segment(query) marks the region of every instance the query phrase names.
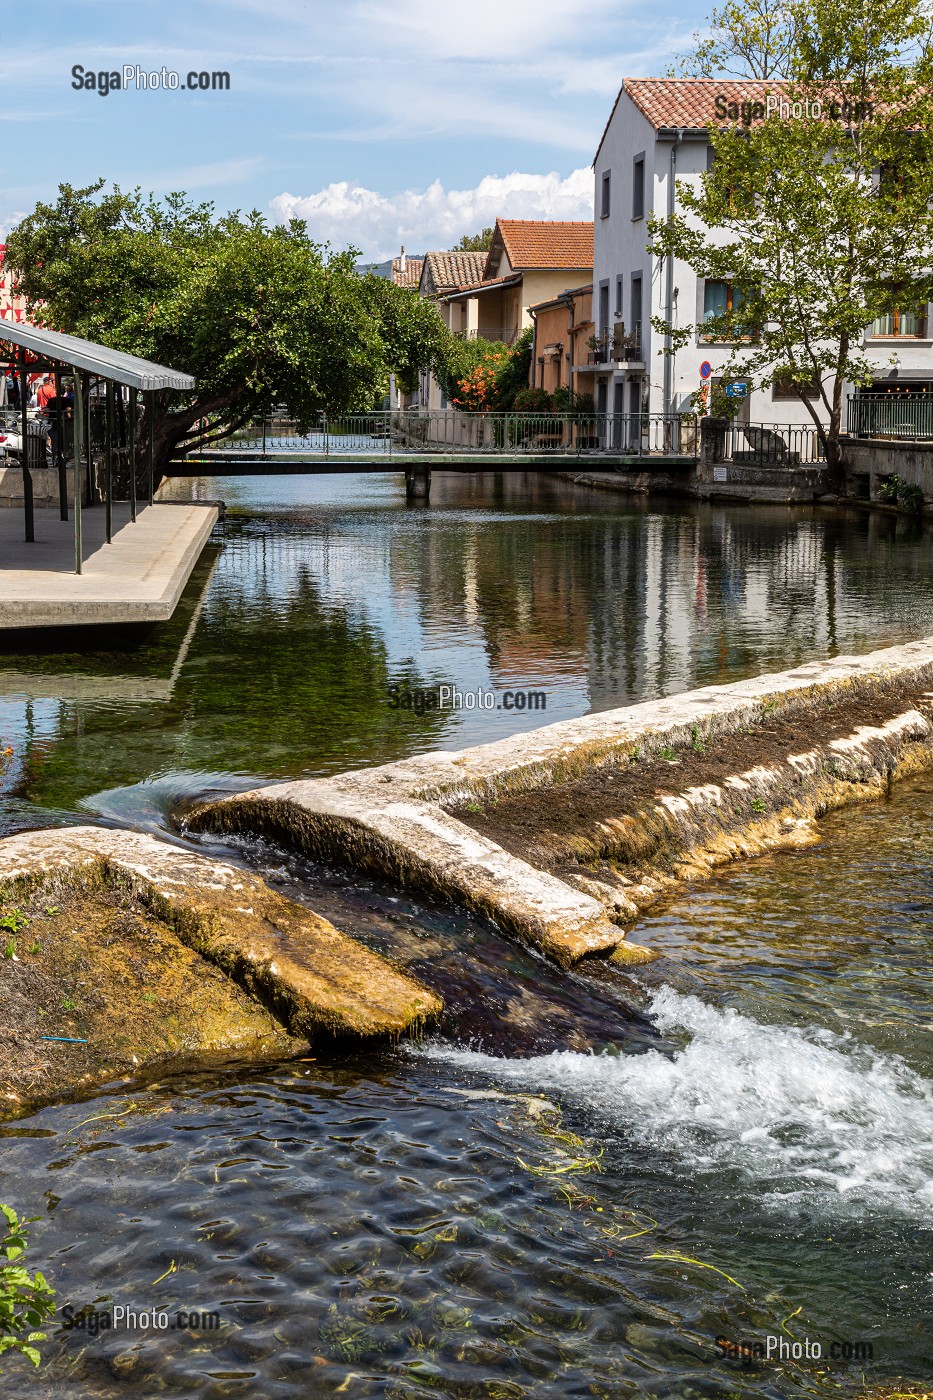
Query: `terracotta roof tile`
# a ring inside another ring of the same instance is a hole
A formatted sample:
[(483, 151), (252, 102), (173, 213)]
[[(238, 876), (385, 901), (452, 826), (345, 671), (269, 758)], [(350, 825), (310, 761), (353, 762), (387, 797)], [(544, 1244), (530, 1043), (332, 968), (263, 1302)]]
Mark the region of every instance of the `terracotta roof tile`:
[(406, 257), (404, 272), (401, 265), (401, 256), (392, 259), (391, 279), (397, 286), (417, 288), (420, 281), (424, 259)]
[(481, 278), (487, 255), (485, 251), (476, 252), (456, 251), (432, 251), (425, 254), (425, 272), (431, 281), (434, 294), (442, 294), (473, 283)]
[(594, 226), (593, 221), (551, 221), (498, 219), (496, 225), (502, 236), (510, 263), (513, 268), (593, 268)]
[(787, 85), (780, 80), (725, 79), (721, 80), (674, 79), (626, 79), (622, 87), (656, 129), (664, 127), (683, 127), (696, 129), (725, 123), (726, 118), (716, 111), (716, 98), (721, 96), (728, 103), (759, 102), (763, 105), (768, 94), (778, 94)]
[(495, 278), (479, 280), (451, 290), (446, 295), (450, 297), (456, 297), (467, 292), (479, 292), (493, 288), (520, 284), (524, 275), (519, 271)]

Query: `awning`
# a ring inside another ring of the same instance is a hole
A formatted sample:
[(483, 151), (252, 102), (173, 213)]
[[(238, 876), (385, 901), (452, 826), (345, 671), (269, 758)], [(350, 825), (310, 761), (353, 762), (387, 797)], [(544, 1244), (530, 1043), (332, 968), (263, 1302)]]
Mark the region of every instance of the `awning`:
[(19, 323), (0, 317), (0, 341), (10, 342), (43, 358), (85, 371), (142, 391), (166, 389), (189, 390), (195, 388), (196, 380), (192, 375), (70, 335), (42, 328), (26, 323)]
[(933, 382), (933, 368), (907, 368), (896, 366), (889, 370), (888, 375), (878, 376), (876, 382), (897, 381), (907, 383), (928, 383)]

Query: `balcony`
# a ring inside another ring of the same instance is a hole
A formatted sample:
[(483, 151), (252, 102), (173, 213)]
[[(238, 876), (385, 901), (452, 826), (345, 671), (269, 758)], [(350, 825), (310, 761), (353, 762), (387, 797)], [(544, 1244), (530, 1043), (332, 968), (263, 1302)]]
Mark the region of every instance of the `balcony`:
[(501, 342), (509, 346), (513, 345), (518, 338), (523, 333), (524, 327), (492, 327), (482, 326), (477, 328), (463, 329), (452, 333), (462, 339), (479, 339), (492, 342)]
[(642, 362), (642, 350), (640, 333), (634, 332), (627, 335), (617, 329), (616, 333), (610, 337), (608, 333), (599, 337), (591, 337), (587, 359), (587, 366), (617, 366)]

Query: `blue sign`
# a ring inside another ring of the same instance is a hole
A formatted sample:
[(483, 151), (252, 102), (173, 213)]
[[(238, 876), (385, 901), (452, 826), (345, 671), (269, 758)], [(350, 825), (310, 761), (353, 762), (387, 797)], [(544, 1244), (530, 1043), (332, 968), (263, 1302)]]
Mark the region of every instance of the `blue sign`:
[(705, 361), (701, 364), (699, 373), (702, 379), (708, 379), (712, 373), (712, 367), (709, 361)]
[(746, 382), (736, 382), (726, 385), (725, 389), (725, 393), (727, 397), (743, 398), (747, 396), (748, 390), (748, 386)]

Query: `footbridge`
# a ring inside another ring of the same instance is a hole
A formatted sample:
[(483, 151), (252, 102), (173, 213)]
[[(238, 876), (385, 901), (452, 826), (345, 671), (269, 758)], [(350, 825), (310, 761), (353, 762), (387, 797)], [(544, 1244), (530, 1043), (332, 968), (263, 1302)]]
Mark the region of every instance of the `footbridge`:
[(680, 418), (646, 414), (620, 415), (420, 412), (409, 410), (324, 419), (307, 432), (288, 419), (273, 416), (234, 435), (221, 446), (196, 446), (168, 467), (166, 474), (173, 477), (209, 475), (240, 476), (404, 472), (409, 499), (428, 498), (432, 472), (564, 472), (584, 467), (601, 470), (692, 469), (698, 456), (696, 428)]

